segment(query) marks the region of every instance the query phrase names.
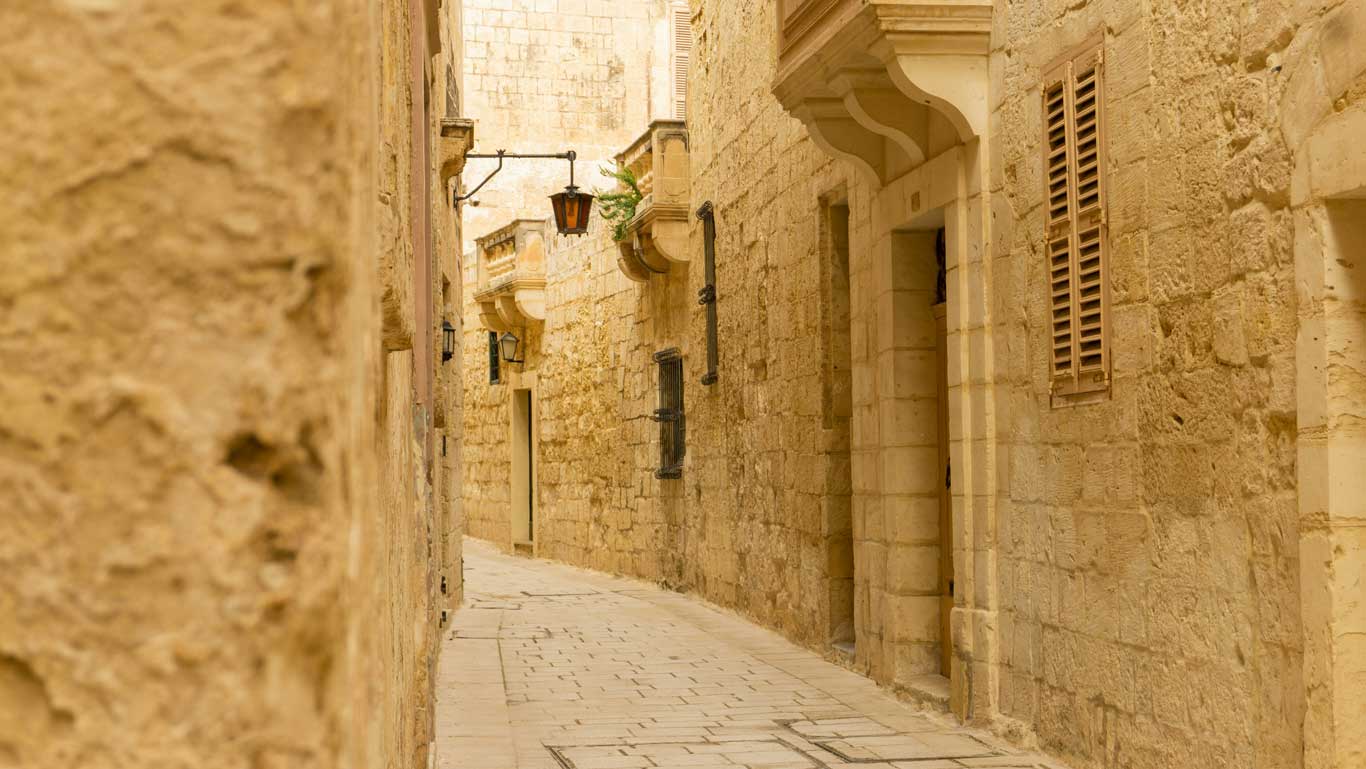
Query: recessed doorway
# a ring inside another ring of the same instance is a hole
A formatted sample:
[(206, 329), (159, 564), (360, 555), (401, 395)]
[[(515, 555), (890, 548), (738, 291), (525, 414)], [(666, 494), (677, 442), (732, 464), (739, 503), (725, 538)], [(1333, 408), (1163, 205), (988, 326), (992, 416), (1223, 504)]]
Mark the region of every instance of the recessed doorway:
[(894, 676), (902, 684), (914, 687), (931, 684), (927, 677), (945, 676), (934, 688), (946, 692), (952, 659), (950, 620), (954, 603), (952, 532), (952, 472), (949, 449), (948, 324), (945, 258), (946, 236), (942, 210), (934, 210), (892, 233), (890, 281), (890, 339), (879, 347), (881, 380), (877, 383), (882, 432), (884, 504), (892, 511), (894, 536), (889, 544), (888, 581), (896, 600), (907, 613), (901, 616), (893, 635), (899, 648)]
[(824, 199), (821, 207), (822, 347), (822, 422), (824, 443), (828, 450), (822, 499), (822, 524), (826, 544), (827, 610), (829, 639), (834, 652), (850, 664), (855, 660), (856, 618), (855, 542), (852, 511), (851, 443), (852, 395), (851, 325), (849, 256), (849, 231), (850, 209), (841, 194), (840, 199)]
[(535, 448), (535, 424), (533, 395), (531, 389), (517, 389), (513, 391), (510, 445), (512, 453), (511, 492), (511, 532), (514, 551), (531, 555), (534, 551), (536, 485)]

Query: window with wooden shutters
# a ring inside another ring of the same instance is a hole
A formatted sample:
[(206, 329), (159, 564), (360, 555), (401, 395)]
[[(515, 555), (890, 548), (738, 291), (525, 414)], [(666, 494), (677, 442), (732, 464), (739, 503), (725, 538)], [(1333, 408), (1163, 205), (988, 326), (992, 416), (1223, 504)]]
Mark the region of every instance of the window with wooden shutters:
[(671, 348), (657, 353), (653, 356), (658, 368), (658, 406), (652, 417), (660, 426), (660, 465), (655, 473), (656, 479), (681, 479), (683, 461), (685, 454), (685, 421), (683, 395), (683, 368), (681, 356), (677, 349)]
[(1107, 392), (1110, 382), (1106, 212), (1104, 166), (1103, 59), (1099, 43), (1051, 68), (1044, 79), (1043, 96), (1046, 215), (1045, 252), (1048, 275), (1049, 344), (1051, 393), (1065, 400), (1078, 395)]
[(675, 4), (670, 6), (671, 20), (671, 88), (672, 118), (681, 120), (686, 118), (687, 82), (690, 58), (693, 43), (690, 10), (687, 4)]

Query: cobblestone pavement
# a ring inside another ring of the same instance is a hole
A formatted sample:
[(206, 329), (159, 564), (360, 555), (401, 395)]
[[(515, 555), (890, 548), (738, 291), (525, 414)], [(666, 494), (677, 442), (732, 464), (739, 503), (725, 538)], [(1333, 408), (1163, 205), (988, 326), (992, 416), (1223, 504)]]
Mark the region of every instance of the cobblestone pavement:
[(1062, 768), (1059, 764), (1013, 749), (984, 731), (962, 728), (944, 714), (917, 712), (879, 689), (869, 680), (830, 663), (768, 631), (700, 601), (645, 584), (546, 562), (504, 555), (483, 542), (465, 540), (466, 601), (445, 638), (437, 689), (437, 765), (438, 769), (961, 769), (965, 767)]

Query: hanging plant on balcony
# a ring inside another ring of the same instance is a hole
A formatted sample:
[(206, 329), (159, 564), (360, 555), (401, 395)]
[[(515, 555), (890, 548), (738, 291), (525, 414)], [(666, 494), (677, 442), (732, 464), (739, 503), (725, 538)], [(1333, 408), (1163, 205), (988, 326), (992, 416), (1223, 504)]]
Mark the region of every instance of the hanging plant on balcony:
[(619, 243), (626, 240), (628, 236), (627, 225), (634, 218), (637, 206), (643, 197), (634, 174), (628, 166), (617, 168), (601, 167), (600, 171), (603, 176), (613, 179), (619, 183), (619, 187), (611, 191), (595, 190), (602, 217), (612, 225), (613, 239)]

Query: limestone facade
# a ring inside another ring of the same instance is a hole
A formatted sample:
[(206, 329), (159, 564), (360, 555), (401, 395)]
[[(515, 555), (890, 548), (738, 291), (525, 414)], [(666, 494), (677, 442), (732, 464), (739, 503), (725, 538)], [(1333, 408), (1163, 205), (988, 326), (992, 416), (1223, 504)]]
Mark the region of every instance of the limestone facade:
[(458, 0), (382, 0), (317, 4), (19, 3), (0, 11), (7, 42), (0, 56), (0, 124), (4, 131), (0, 265), (0, 498), (0, 757), (3, 766), (426, 767), (432, 735), (432, 678), (440, 623), (461, 598), (458, 501), (459, 359), (441, 364), (443, 303), (460, 324), (459, 223), (443, 188), (460, 169), (471, 126), (460, 118), (461, 27)]
[[(1360, 0), (1293, 3), (972, 2), (694, 0), (686, 122), (689, 210), (713, 204), (719, 364), (716, 383), (702, 384), (707, 342), (703, 225), (692, 217), (687, 256), (662, 273), (628, 269), (601, 219), (584, 239), (551, 238), (546, 248), (545, 321), (527, 326), (524, 364), (500, 366), (500, 384), (489, 383), (490, 339), (466, 301), (466, 506), (475, 535), (561, 560), (657, 580), (728, 606), (851, 665), (906, 696), (932, 701), (1087, 767), (1354, 767), (1366, 761), (1363, 572), (1360, 406), (1361, 285), (1350, 268), (1360, 257), (1364, 157), (1349, 138), (1362, 130), (1366, 7)], [(686, 451), (681, 479), (656, 479), (661, 435), (655, 353), (674, 348), (684, 356)], [(640, 135), (648, 125), (637, 104), (617, 114)], [(559, 187), (547, 174), (539, 195)]]

